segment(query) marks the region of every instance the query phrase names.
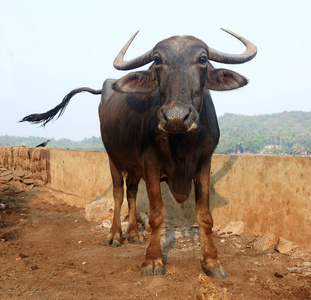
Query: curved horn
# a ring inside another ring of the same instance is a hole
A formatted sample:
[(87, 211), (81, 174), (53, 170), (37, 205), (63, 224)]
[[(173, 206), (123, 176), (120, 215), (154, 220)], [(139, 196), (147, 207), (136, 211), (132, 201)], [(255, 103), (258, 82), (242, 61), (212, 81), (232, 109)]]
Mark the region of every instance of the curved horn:
[(233, 64), (240, 64), (249, 61), (255, 57), (257, 53), (257, 48), (254, 44), (243, 37), (235, 33), (225, 29), (221, 28), (224, 31), (230, 34), (241, 41), (246, 47), (246, 51), (241, 54), (230, 54), (218, 51), (214, 49), (209, 47), (209, 58), (210, 60), (222, 63)]
[(115, 59), (113, 64), (116, 69), (121, 70), (129, 70), (134, 69), (147, 64), (153, 60), (153, 50), (151, 50), (140, 56), (129, 61), (124, 61), (123, 59), (126, 52), (132, 42), (138, 33), (140, 31), (137, 31), (125, 45), (121, 50)]

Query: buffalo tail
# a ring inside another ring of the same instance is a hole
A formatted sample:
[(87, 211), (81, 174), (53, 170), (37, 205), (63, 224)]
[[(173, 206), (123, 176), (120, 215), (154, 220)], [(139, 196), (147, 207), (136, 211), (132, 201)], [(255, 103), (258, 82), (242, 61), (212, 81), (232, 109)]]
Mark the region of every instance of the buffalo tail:
[(84, 87), (82, 88), (74, 89), (69, 93), (65, 96), (62, 102), (52, 109), (44, 113), (38, 114), (33, 114), (26, 116), (21, 120), (18, 122), (25, 122), (25, 121), (37, 124), (42, 123), (42, 126), (44, 126), (50, 121), (58, 114), (57, 118), (59, 118), (64, 112), (71, 99), (74, 95), (79, 93), (82, 92), (88, 92), (92, 94), (97, 95), (102, 93), (102, 90), (95, 90), (90, 88)]

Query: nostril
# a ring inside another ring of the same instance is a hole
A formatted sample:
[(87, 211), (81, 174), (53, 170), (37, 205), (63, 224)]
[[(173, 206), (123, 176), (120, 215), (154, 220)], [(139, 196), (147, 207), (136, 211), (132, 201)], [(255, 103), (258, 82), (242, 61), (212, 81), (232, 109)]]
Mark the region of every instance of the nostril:
[(169, 118), (168, 120), (168, 117), (164, 111), (163, 110), (162, 114), (165, 121), (166, 122), (168, 122)]
[(183, 122), (186, 123), (186, 122), (189, 118), (191, 114), (191, 110), (189, 108), (188, 113), (186, 113), (183, 119)]

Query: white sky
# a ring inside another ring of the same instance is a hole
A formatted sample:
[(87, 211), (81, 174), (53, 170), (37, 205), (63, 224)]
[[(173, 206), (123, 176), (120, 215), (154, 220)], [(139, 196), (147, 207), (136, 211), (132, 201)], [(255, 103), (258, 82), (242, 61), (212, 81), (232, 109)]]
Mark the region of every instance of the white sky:
[(212, 47), (224, 52), (239, 53), (244, 52), (244, 45), (220, 29), (225, 28), (242, 35), (257, 45), (258, 51), (257, 57), (250, 62), (242, 65), (223, 65), (214, 63), (214, 67), (224, 67), (239, 72), (251, 81), (246, 87), (235, 91), (223, 92), (211, 92), (218, 116), (228, 113), (254, 115), (296, 110), (311, 111), (310, 57), (311, 41), (311, 0), (263, 0), (259, 1), (241, 0), (206, 1), (186, 0), (159, 0), (155, 1), (141, 0), (122, 1), (88, 0), (0, 0), (0, 135), (31, 136), (40, 136), (48, 138), (68, 138), (81, 141), (84, 137), (100, 136), (97, 108), (101, 97), (85, 93), (74, 97), (61, 118), (45, 127), (17, 122), (27, 114), (45, 112), (58, 104), (68, 92), (75, 88), (87, 86), (98, 90), (106, 78), (119, 78), (127, 73), (113, 69), (112, 62), (119, 51), (136, 30), (141, 30), (126, 55), (127, 60), (133, 58), (151, 49), (158, 42), (173, 35), (193, 35), (203, 40)]

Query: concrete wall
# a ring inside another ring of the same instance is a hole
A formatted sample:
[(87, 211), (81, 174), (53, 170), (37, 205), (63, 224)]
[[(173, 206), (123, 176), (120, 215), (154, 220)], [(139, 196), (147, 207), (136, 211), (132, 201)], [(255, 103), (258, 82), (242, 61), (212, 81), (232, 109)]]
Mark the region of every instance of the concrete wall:
[[(298, 244), (309, 244), (311, 239), (311, 176), (311, 157), (250, 156), (214, 155), (212, 160), (211, 181), (211, 199), (210, 204), (212, 211), (215, 225), (223, 227), (231, 221), (244, 221), (245, 229), (255, 234), (261, 234), (270, 232), (288, 239)], [(103, 197), (112, 197), (112, 185), (109, 168), (108, 158), (105, 152), (81, 151), (73, 151), (53, 149), (41, 149), (22, 147), (4, 148), (0, 146), (0, 165), (13, 170), (20, 169), (32, 172), (36, 178), (41, 180), (56, 192), (62, 192), (61, 197), (67, 202), (80, 206), (84, 206), (96, 198)], [(167, 185), (162, 183), (162, 192), (166, 210), (166, 217), (183, 219), (185, 223), (195, 221), (194, 214), (194, 192), (187, 201), (181, 204), (176, 203), (169, 191)], [(148, 203), (144, 183), (141, 181), (137, 202), (139, 211), (148, 211)]]
[(222, 223), (227, 219), (244, 221), (247, 229), (253, 233), (258, 234), (266, 232), (271, 232), (278, 236), (282, 236), (290, 240), (299, 243), (305, 243), (310, 245), (311, 237), (311, 157), (305, 157), (273, 156), (216, 156), (213, 161), (212, 176), (212, 185), (213, 193), (212, 197), (213, 215), (216, 223)]

